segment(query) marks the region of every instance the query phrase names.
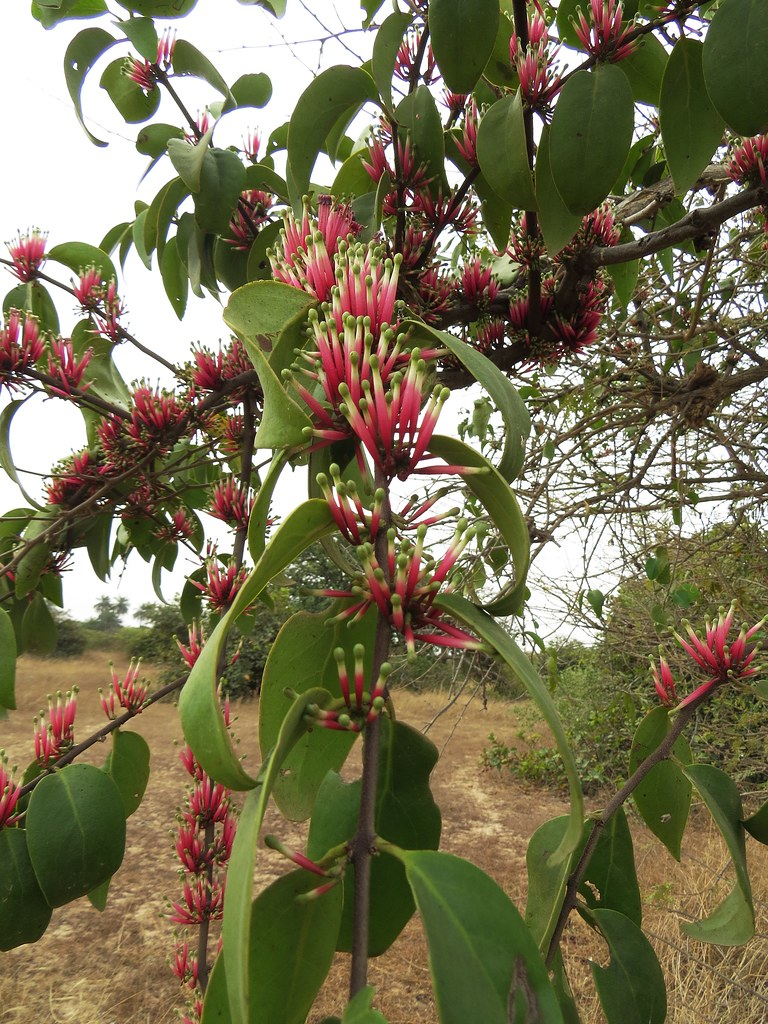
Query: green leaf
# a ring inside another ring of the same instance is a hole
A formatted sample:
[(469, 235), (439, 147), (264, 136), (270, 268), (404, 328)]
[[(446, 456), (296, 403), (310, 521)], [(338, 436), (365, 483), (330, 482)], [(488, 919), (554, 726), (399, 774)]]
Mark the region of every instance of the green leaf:
[(195, 7), (197, 0), (115, 0), (120, 6), (145, 17), (164, 19), (177, 18), (183, 17)]
[(696, 40), (682, 35), (671, 52), (662, 84), (659, 116), (665, 155), (675, 186), (676, 194), (681, 195), (689, 190), (709, 162), (723, 138), (724, 122), (713, 106), (706, 89), (702, 67), (703, 44)]
[(430, 453), (444, 459), (446, 463), (481, 469), (479, 473), (467, 474), (464, 478), (465, 486), (477, 496), (490, 515), (503, 541), (509, 549), (515, 571), (514, 584), (483, 606), (490, 615), (518, 614), (524, 605), (529, 557), (529, 539), (528, 530), (516, 497), (505, 480), (480, 453), (456, 438), (433, 435), (429, 447)]
[(561, 953), (558, 949), (552, 967), (552, 983), (563, 1017), (563, 1024), (582, 1024), (577, 1005), (573, 995), (565, 969)]
[(43, 656), (52, 654), (56, 647), (57, 632), (56, 625), (43, 594), (39, 591), (32, 594), (23, 616), (21, 630), (22, 646), (25, 651)]
[(273, 577), (288, 565), (309, 545), (334, 529), (335, 524), (325, 501), (315, 500), (305, 502), (287, 516), (275, 533), (230, 608), (221, 619), (203, 649), (180, 695), (179, 712), (185, 737), (205, 771), (215, 779), (231, 789), (242, 790), (252, 788), (256, 783), (244, 770), (231, 745), (217, 696), (217, 673), (220, 657), (231, 625), (255, 600)]
[[(183, 131), (176, 125), (161, 123), (153, 123), (140, 129), (137, 135), (136, 148), (139, 153), (155, 158), (163, 155), (166, 151), (168, 142), (171, 138), (183, 139)], [(172, 183), (168, 183), (161, 192), (165, 191)]]
[(662, 83), (669, 55), (655, 34), (646, 34), (638, 40), (637, 44), (631, 53), (621, 61), (621, 70), (628, 78), (635, 102), (658, 107)]
[(569, 817), (565, 815), (547, 821), (535, 831), (529, 842), (526, 854), (526, 862), (528, 878), (528, 888), (525, 921), (542, 955), (546, 955), (563, 902), (568, 877), (570, 873), (573, 858), (560, 858), (556, 863), (552, 863), (552, 855), (560, 846), (569, 827)]
[[(377, 790), (375, 829), (380, 837), (405, 849), (437, 849), (441, 828), (440, 813), (429, 788), (429, 778), (438, 758), (435, 746), (416, 730), (400, 722), (382, 718)], [(379, 956), (388, 950), (411, 918), (415, 904), (401, 863), (390, 857), (374, 858), (371, 867), (371, 900), (369, 918), (369, 956)], [(360, 780), (345, 784), (336, 773), (329, 773), (320, 788), (308, 838), (307, 853), (312, 859), (320, 860), (331, 850), (348, 842), (355, 834), (359, 812), (361, 788)], [(344, 911), (337, 944), (338, 951), (349, 952), (352, 948), (354, 912), (354, 866), (349, 866), (344, 879)]]
[(708, 93), (717, 111), (731, 129), (744, 136), (751, 136), (768, 130), (768, 78), (765, 74), (765, 55), (768, 48), (768, 8), (763, 0), (724, 0), (715, 15), (706, 34), (703, 53), (703, 72)]
[(201, 170), (199, 190), (195, 196), (195, 217), (202, 231), (224, 234), (228, 232), (231, 218), (245, 184), (245, 169), (238, 155), (230, 150), (209, 149), (205, 152)]
[(288, 179), (291, 202), (295, 206), (299, 205), (303, 195), (309, 190), (310, 176), (317, 157), (323, 148), (328, 135), (340, 117), (354, 106), (360, 107), (367, 101), (378, 101), (378, 92), (370, 75), (360, 67), (337, 66), (328, 69), (316, 77), (300, 97), (290, 119), (288, 135)]
[(57, 907), (85, 895), (113, 875), (122, 863), (125, 844), (125, 820), (122, 798), (113, 780), (98, 768), (85, 764), (72, 764), (40, 780), (31, 796), (26, 816), (26, 830), (30, 858), (41, 889), (50, 906)]
[(682, 929), (686, 934), (701, 941), (731, 946), (742, 945), (751, 939), (755, 930), (755, 919), (750, 882), (747, 869), (742, 801), (737, 786), (729, 776), (715, 766), (699, 764), (686, 767), (684, 772), (707, 806), (727, 845), (736, 875), (736, 882), (731, 892), (709, 917), (701, 921), (683, 924)]
[[(642, 902), (637, 878), (632, 838), (623, 808), (619, 808), (602, 830), (587, 869), (580, 892), (587, 906), (594, 909), (608, 909), (623, 914), (640, 928), (642, 921)], [(595, 822), (588, 820), (585, 827), (584, 842), (588, 840)]]
[[(635, 790), (633, 796), (638, 811), (648, 827), (667, 848), (674, 858), (680, 861), (681, 843), (688, 817), (691, 799), (691, 785), (677, 764), (667, 759), (653, 767), (648, 774)], [(629, 773), (633, 774), (639, 766), (661, 743), (669, 730), (669, 720), (667, 710), (662, 707), (657, 707), (647, 714), (641, 722), (634, 736), (629, 761)], [(692, 757), (688, 742), (681, 736), (675, 743), (672, 753), (675, 759), (682, 764), (690, 764)]]
[(570, 824), (557, 849), (550, 858), (550, 864), (554, 867), (574, 850), (581, 839), (583, 816), (583, 796), (580, 782), (573, 756), (551, 695), (529, 659), (512, 638), (499, 624), (482, 610), (464, 598), (454, 594), (436, 597), (435, 606), (450, 613), (468, 626), (484, 640), (488, 642), (526, 688), (529, 694), (537, 704), (555, 739), (568, 781), (571, 804)]
[(369, 28), (375, 16), (384, 4), (385, 0), (361, 0), (360, 6), (365, 15), (363, 22), (363, 28)]
[(125, 74), (125, 59), (121, 57), (110, 63), (104, 71), (100, 80), (100, 87), (105, 90), (126, 123), (140, 123), (148, 120), (157, 111), (160, 101), (160, 92), (157, 88), (147, 93), (135, 82)]
[(210, 142), (213, 131), (212, 126), (197, 143), (191, 143), (181, 139), (170, 139), (167, 144), (167, 151), (173, 165), (189, 190), (193, 193), (199, 192), (203, 164)]
[(99, 14), (107, 11), (105, 0), (61, 0), (60, 4), (39, 2), (32, 0), (31, 9), (32, 16), (46, 29), (50, 29), (60, 22), (71, 19), (89, 19)]
[(560, 94), (551, 124), (549, 153), (553, 181), (568, 210), (576, 215), (590, 213), (607, 196), (623, 168), (631, 142), (634, 120), (634, 100), (627, 78), (617, 65), (601, 64), (589, 71), (579, 70), (565, 84)]
[(243, 340), (258, 374), (264, 395), (264, 411), (255, 442), (257, 448), (286, 447), (304, 442), (303, 430), (312, 425), (308, 413), (290, 397), (271, 362), (281, 334), (292, 325), (303, 321), (313, 302), (312, 298), (300, 290), (276, 281), (256, 281), (247, 284), (232, 294), (223, 315), (225, 323)]
[(768, 800), (761, 805), (761, 807), (752, 815), (743, 821), (744, 828), (759, 842), (764, 845), (768, 845)]
[[(351, 665), (354, 644), (361, 643), (366, 647), (366, 677), (371, 675), (376, 617), (371, 613), (350, 628), (344, 623), (328, 626), (325, 615), (300, 612), (292, 616), (282, 627), (270, 651), (264, 670), (260, 695), (259, 742), (263, 757), (273, 746), (289, 705), (284, 693), (286, 687), (299, 694), (313, 686), (321, 686), (336, 696), (341, 696), (334, 651), (338, 647), (344, 647)], [(311, 814), (320, 785), (329, 771), (338, 771), (346, 759), (356, 737), (355, 733), (341, 734), (317, 727), (296, 744), (284, 765), (284, 770), (275, 786), (274, 798), (282, 813), (290, 820), (304, 821)]]
[(460, 93), (470, 93), (478, 81), (493, 51), (499, 24), (499, 0), (430, 0), (428, 18), (431, 42), (437, 63), (449, 90)]
[(266, 106), (272, 96), (272, 82), (267, 74), (261, 72), (244, 74), (232, 85), (231, 92), (238, 107), (252, 107), (261, 108)]
[[(24, 598), (37, 587), (42, 573), (50, 557), (51, 551), (50, 542), (41, 542), (30, 548), (22, 557), (17, 567), (15, 575), (15, 592), (17, 599)], [(26, 542), (34, 541), (45, 533), (50, 527), (61, 511), (55, 506), (47, 506), (32, 518), (24, 531), (21, 543), (22, 549)]]
[(178, 319), (183, 320), (188, 298), (188, 280), (184, 266), (178, 254), (177, 240), (174, 236), (164, 247), (159, 259), (159, 265), (165, 293)]
[(283, 722), (275, 748), (263, 764), (256, 787), (247, 796), (241, 812), (228, 868), (222, 934), (230, 1013), (227, 1024), (244, 1024), (250, 1020), (250, 1006), (257, 1007), (255, 999), (251, 1004), (250, 981), (250, 947), (253, 881), (259, 833), (273, 787), (287, 755), (307, 729), (303, 714), (311, 702), (324, 707), (330, 696), (325, 690), (314, 688), (297, 697)]
[(266, 545), (266, 535), (274, 490), (282, 472), (288, 460), (288, 451), (280, 449), (274, 452), (269, 468), (261, 483), (251, 514), (248, 527), (248, 550), (255, 564), (260, 558)]
[(401, 128), (407, 131), (416, 153), (416, 162), (426, 164), (427, 172), (431, 179), (431, 189), (436, 192), (441, 184), (445, 185), (445, 145), (442, 121), (434, 98), (426, 85), (420, 85), (399, 103), (395, 112), (395, 117)]
[(600, 909), (590, 914), (608, 945), (611, 957), (610, 965), (604, 968), (595, 963), (591, 964), (593, 977), (608, 1024), (664, 1024), (667, 1006), (664, 976), (652, 947), (640, 928), (624, 915), (609, 909)]
[(586, 598), (588, 603), (597, 617), (602, 618), (605, 599), (605, 595), (600, 590), (592, 589), (586, 593)]
[(77, 34), (66, 49), (64, 60), (64, 70), (67, 87), (74, 106), (77, 118), (91, 142), (100, 147), (107, 146), (106, 142), (100, 140), (89, 131), (83, 119), (81, 92), (85, 78), (92, 67), (107, 50), (118, 42), (111, 34), (100, 28), (95, 27), (86, 29)]
[(440, 1024), (466, 1024), (471, 1021), (495, 1024), (541, 1020), (551, 1024), (560, 1024), (562, 1017), (543, 961), (530, 933), (516, 909), (501, 888), (476, 866), (450, 854), (426, 851), (410, 852), (391, 847), (385, 850), (403, 863), (421, 916), (428, 944), (430, 968)]
[(100, 271), (105, 282), (113, 279), (117, 280), (117, 275), (112, 261), (108, 255), (100, 249), (87, 243), (74, 241), (60, 244), (53, 247), (48, 254), (48, 259), (62, 264), (78, 275), (88, 267), (93, 266)]
[(27, 832), (20, 828), (3, 828), (0, 832), (0, 951), (4, 952), (24, 944), (36, 942), (44, 933), (51, 919), (52, 911), (45, 899), (38, 883), (27, 848)]
[(16, 709), (15, 689), (16, 659), (17, 655), (15, 637), (11, 618), (5, 610), (0, 608), (0, 707), (12, 710)]
[(372, 1003), (376, 990), (371, 986), (367, 986), (358, 992), (346, 1007), (343, 1018), (337, 1024), (387, 1024), (385, 1018), (377, 1011), (372, 1008)]
[(521, 95), (519, 89), (514, 96), (508, 95), (494, 103), (481, 119), (477, 134), (477, 159), (486, 180), (496, 193), (514, 208), (522, 210), (537, 210), (537, 203), (528, 158)]
[(411, 331), (411, 337), (415, 342), (425, 335), (427, 347), (433, 347), (436, 340), (440, 347), (448, 348), (451, 352), (484, 388), (502, 417), (505, 429), (504, 448), (497, 469), (499, 474), (507, 481), (513, 480), (519, 473), (524, 461), (524, 444), (530, 432), (530, 418), (525, 404), (510, 381), (491, 360), (450, 333), (435, 329), (418, 321), (406, 320), (402, 326)]
[(558, 32), (560, 39), (573, 49), (579, 49), (582, 45), (574, 29), (573, 20), (577, 18), (577, 14), (580, 4), (580, 0), (561, 0), (556, 13), (556, 23)]
[(0, 464), (5, 472), (18, 487), (26, 501), (34, 507), (39, 509), (40, 505), (26, 491), (17, 472), (10, 446), (10, 431), (13, 419), (16, 413), (23, 405), (26, 399), (17, 399), (9, 402), (0, 413)]
[[(613, 282), (616, 297), (622, 308), (626, 309), (635, 291), (639, 275), (639, 260), (636, 259), (608, 267), (608, 271)], [(629, 229), (624, 228), (621, 233), (619, 243), (632, 241), (634, 237)]]
[(140, 18), (132, 17), (126, 20), (118, 21), (114, 24), (126, 35), (141, 56), (152, 63), (157, 60), (158, 42), (157, 30), (151, 18)]
[(41, 329), (59, 333), (59, 320), (55, 305), (46, 287), (38, 281), (33, 281), (18, 284), (7, 293), (3, 301), (3, 313), (6, 317), (12, 308), (29, 312), (38, 317)]
[[(316, 888), (322, 880), (307, 871), (299, 870), (280, 878), (261, 893), (253, 903), (249, 947), (249, 978), (251, 1001), (248, 1024), (304, 1024), (318, 992), (331, 966), (342, 905), (340, 885), (335, 887), (318, 899), (302, 900), (296, 898)], [(219, 956), (206, 993), (202, 1024), (229, 1024), (234, 1019), (230, 1016), (225, 959)]]
[(390, 112), (393, 108), (392, 93), (392, 80), (397, 55), (405, 33), (412, 21), (412, 15), (404, 13), (393, 13), (388, 16), (377, 31), (372, 54), (371, 69), (384, 109)]
[(87, 894), (87, 898), (94, 908), (101, 912), (106, 908), (109, 891), (112, 879), (108, 879), (102, 883)]
[(150, 775), (150, 747), (140, 734), (117, 729), (112, 734), (112, 750), (108, 756), (104, 769), (117, 785), (124, 806), (126, 818), (133, 814), (141, 804)]
[(173, 54), (173, 73), (178, 76), (192, 76), (204, 80), (226, 98), (228, 106), (235, 106), (235, 101), (229, 88), (222, 76), (207, 57), (195, 47), (185, 40), (179, 39), (176, 43)]
[(550, 126), (544, 126), (542, 132), (536, 159), (535, 172), (535, 185), (540, 225), (547, 250), (552, 257), (560, 252), (574, 236), (581, 223), (581, 215), (573, 214), (566, 206), (553, 180), (550, 157)]

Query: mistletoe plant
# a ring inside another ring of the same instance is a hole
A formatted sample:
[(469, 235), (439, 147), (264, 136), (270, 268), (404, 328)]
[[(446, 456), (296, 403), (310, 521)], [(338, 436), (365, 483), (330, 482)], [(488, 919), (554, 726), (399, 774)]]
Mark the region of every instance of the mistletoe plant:
[[(4, 262), (19, 281), (5, 300), (0, 352), (2, 464), (17, 479), (8, 441), (14, 416), (32, 394), (74, 404), (83, 414), (87, 444), (52, 471), (44, 507), (31, 498), (0, 521), (0, 704), (13, 710), (15, 653), (50, 648), (56, 627), (47, 604), (63, 602), (61, 574), (71, 550), (83, 547), (101, 579), (134, 550), (151, 563), (157, 588), (182, 547), (199, 557), (180, 600), (191, 638), (181, 653), (190, 671), (149, 696), (133, 666), (102, 701), (109, 722), (89, 739), (74, 743), (75, 695), (58, 696), (36, 726), (34, 759), (19, 781), (5, 759), (0, 767), (0, 938), (3, 949), (39, 939), (55, 907), (86, 895), (100, 907), (123, 856), (127, 816), (137, 810), (149, 773), (148, 745), (120, 727), (175, 689), (186, 743), (182, 758), (194, 784), (180, 817), (177, 844), (186, 884), (169, 917), (199, 935), (178, 945), (173, 971), (194, 992), (187, 1020), (299, 1024), (307, 1019), (336, 952), (350, 953), (348, 1024), (381, 1023), (367, 979), (369, 959), (387, 951), (417, 909), (426, 935), (437, 1011), (443, 1024), (577, 1021), (561, 943), (574, 909), (604, 939), (611, 959), (592, 973), (608, 1021), (663, 1022), (667, 1001), (661, 969), (642, 929), (642, 908), (624, 805), (630, 798), (650, 829), (678, 859), (694, 787), (726, 839), (737, 882), (724, 904), (686, 930), (703, 941), (742, 944), (755, 932), (744, 834), (768, 841), (768, 804), (746, 819), (736, 785), (718, 768), (693, 763), (683, 732), (715, 689), (754, 683), (759, 623), (731, 638), (734, 610), (680, 640), (701, 679), (682, 701), (664, 657), (651, 673), (661, 704), (643, 720), (633, 741), (627, 781), (598, 814), (584, 818), (581, 785), (548, 689), (500, 619), (521, 615), (528, 595), (529, 527), (513, 491), (530, 426), (525, 404), (504, 373), (519, 365), (577, 374), (574, 357), (599, 344), (604, 313), (631, 300), (638, 260), (691, 244), (767, 201), (765, 167), (768, 94), (762, 67), (768, 12), (760, 0), (659, 4), (592, 0), (588, 9), (519, 0), (407, 0), (374, 27), (383, 3), (362, 4), (374, 38), (371, 61), (319, 73), (265, 145), (254, 128), (239, 148), (215, 145), (219, 124), (233, 110), (267, 105), (272, 85), (263, 73), (246, 74), (230, 86), (200, 51), (153, 20), (187, 15), (195, 1), (118, 0), (118, 19), (78, 31), (64, 56), (67, 83), (82, 124), (82, 83), (107, 52), (124, 43), (137, 51), (104, 65), (100, 82), (127, 123), (142, 123), (136, 148), (172, 175), (152, 201), (95, 246), (78, 241), (49, 245), (39, 230), (16, 238)], [(388, 684), (392, 652), (425, 646), (485, 652), (507, 664), (537, 703), (556, 738), (570, 792), (571, 811), (534, 833), (528, 851), (528, 906), (521, 913), (497, 884), (468, 861), (439, 851), (441, 819), (428, 784), (438, 751), (398, 716)], [(348, 582), (318, 590), (327, 610), (298, 612), (284, 624), (269, 654), (260, 695), (260, 763), (235, 751), (220, 694), (232, 631), (247, 632), (271, 582), (319, 540)], [(129, 332), (112, 253), (133, 249), (158, 272), (179, 318), (189, 296), (229, 292), (223, 317), (233, 336), (218, 352), (199, 344), (185, 365), (175, 366)], [(291, 849), (277, 833), (264, 841), (296, 867), (253, 898), (253, 878), (264, 814), (272, 800), (288, 821), (309, 821), (305, 852)], [(485, 390), (472, 430), (487, 440), (491, 404), (501, 425), (490, 454), (439, 430), (449, 390), (472, 383)], [(308, 468), (309, 496), (275, 526), (270, 506), (282, 471), (300, 463)], [(167, 386), (124, 382), (113, 358), (120, 345), (132, 345), (171, 375)], [(107, 15), (106, 1), (32, 4), (43, 26)], [(184, 105), (183, 78), (199, 77), (219, 95), (198, 119)], [(81, 318), (62, 338), (52, 288), (74, 300)], [(618, 222), (610, 197), (632, 193), (640, 183), (643, 213)], [(231, 552), (206, 543), (203, 512), (231, 527)], [(104, 769), (75, 762), (80, 753), (110, 734), (113, 747)], [(321, 152), (339, 169), (321, 186), (311, 178)], [(361, 113), (375, 119), (357, 143), (346, 133)], [(153, 120), (163, 96), (184, 126)], [(361, 775), (340, 774), (357, 742), (361, 747)], [(221, 955), (213, 962), (210, 925), (221, 918)], [(480, 583), (486, 565), (500, 584), (494, 593)], [(54, 263), (76, 275), (68, 284), (49, 269)], [(246, 794), (235, 825), (232, 790)], [(284, 3), (258, 5), (280, 16)]]

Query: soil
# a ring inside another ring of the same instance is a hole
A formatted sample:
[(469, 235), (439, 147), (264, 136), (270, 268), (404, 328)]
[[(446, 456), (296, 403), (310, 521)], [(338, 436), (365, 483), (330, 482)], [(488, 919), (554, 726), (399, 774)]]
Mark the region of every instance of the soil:
[[(171, 837), (176, 809), (182, 800), (187, 777), (177, 757), (181, 733), (174, 705), (158, 704), (132, 723), (152, 747), (152, 774), (142, 808), (129, 820), (125, 861), (113, 881), (106, 909), (100, 914), (85, 899), (57, 910), (42, 941), (2, 955), (0, 974), (0, 1021), (9, 1024), (160, 1024), (177, 1020), (177, 1008), (184, 1005), (178, 985), (166, 961), (173, 951), (173, 927), (167, 919), (168, 899), (177, 898), (179, 883)], [(395, 694), (398, 717), (427, 731), (442, 753), (432, 777), (433, 792), (443, 814), (443, 849), (470, 859), (491, 875), (522, 909), (525, 902), (525, 850), (531, 834), (543, 821), (567, 811), (567, 802), (560, 794), (520, 786), (510, 774), (482, 769), (481, 754), (490, 732), (513, 743), (518, 712), (515, 704), (485, 703), (469, 686), (449, 702), (447, 693)], [(45, 693), (79, 680), (77, 735), (80, 739), (104, 723), (96, 689), (109, 679), (96, 662), (58, 663), (23, 660), (18, 687), (19, 710), (0, 726), (2, 741), (12, 763), (26, 764), (30, 759), (32, 716), (45, 705)], [(391, 1024), (431, 1024), (436, 1020), (430, 992), (429, 973), (420, 925), (414, 918), (389, 952), (372, 963), (370, 981), (378, 990), (376, 1005)], [(325, 1013), (340, 1013), (346, 1001), (348, 958), (340, 956), (309, 1020), (318, 1022)], [(238, 705), (236, 728), (250, 764), (259, 763), (255, 739), (259, 705), (254, 701)], [(265, 884), (286, 870), (286, 861), (266, 849), (259, 856), (256, 886)], [(301, 832), (271, 812), (265, 827), (292, 844), (301, 844)], [(655, 865), (666, 855), (657, 848), (645, 872), (652, 886), (664, 878)], [(103, 764), (106, 748), (90, 750), (90, 762)]]

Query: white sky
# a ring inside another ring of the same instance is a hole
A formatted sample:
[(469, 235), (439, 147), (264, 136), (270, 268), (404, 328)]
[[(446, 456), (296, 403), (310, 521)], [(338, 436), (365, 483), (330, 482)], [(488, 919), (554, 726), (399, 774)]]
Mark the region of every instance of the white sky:
[[(63, 58), (69, 40), (81, 29), (104, 22), (65, 22), (48, 32), (33, 20), (25, 0), (0, 4), (0, 77), (5, 98), (5, 165), (0, 203), (0, 244), (33, 226), (49, 232), (49, 246), (75, 240), (97, 244), (112, 225), (132, 218), (135, 197), (149, 201), (174, 172), (166, 160), (139, 184), (148, 160), (135, 151), (135, 137), (141, 126), (127, 126), (98, 85), (102, 68), (119, 54), (117, 46), (89, 74), (82, 97), (86, 120), (95, 135), (110, 142), (108, 148), (93, 147), (76, 120), (63, 76)], [(358, 0), (342, 0), (318, 5), (289, 0), (287, 17), (277, 22), (258, 7), (241, 5), (234, 0), (201, 0), (190, 16), (173, 22), (180, 36), (204, 51), (231, 85), (243, 73), (266, 72), (273, 81), (273, 98), (268, 108), (235, 113), (223, 120), (216, 144), (239, 143), (246, 129), (260, 127), (263, 137), (288, 118), (295, 102), (317, 69), (353, 60), (340, 41), (332, 40), (321, 51), (318, 42), (297, 43), (329, 35), (311, 14), (313, 6), (332, 33), (345, 26), (359, 29), (362, 19)], [(190, 297), (185, 320), (180, 325), (165, 297), (159, 275), (148, 272), (132, 254), (120, 283), (120, 293), (129, 308), (124, 323), (139, 339), (172, 360), (183, 358), (193, 341), (203, 341), (212, 348), (226, 333), (216, 301)], [(23, 478), (30, 492), (39, 496), (42, 475), (58, 460), (85, 444), (80, 415), (63, 401), (30, 402), (15, 418), (10, 442), (17, 465), (39, 474)], [(154, 598), (147, 566), (134, 555), (125, 574), (105, 585), (94, 576), (84, 555), (65, 579), (65, 604), (75, 617), (88, 618), (95, 600), (104, 593), (126, 597), (132, 607)], [(127, 380), (143, 375), (156, 379), (158, 370), (123, 345), (115, 359)], [(177, 84), (194, 115), (219, 96), (205, 84), (188, 79)], [(0, 472), (0, 512), (25, 504), (14, 485)], [(166, 597), (172, 598), (191, 567), (180, 555), (178, 572), (163, 585)], [(372, 35), (358, 33), (343, 37), (351, 48), (368, 53)], [(64, 334), (75, 323), (75, 311), (56, 298)], [(176, 108), (165, 97), (157, 116), (165, 121), (182, 124)], [(16, 281), (6, 270), (0, 270), (0, 295), (11, 289)], [(287, 479), (283, 504), (298, 500), (298, 486)], [(68, 282), (71, 276), (65, 268), (50, 263), (46, 270)], [(113, 11), (126, 15), (115, 3)]]

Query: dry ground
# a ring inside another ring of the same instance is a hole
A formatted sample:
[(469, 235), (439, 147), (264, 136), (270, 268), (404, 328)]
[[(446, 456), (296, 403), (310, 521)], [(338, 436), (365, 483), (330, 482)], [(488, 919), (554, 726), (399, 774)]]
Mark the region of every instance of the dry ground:
[[(170, 838), (175, 808), (182, 798), (186, 777), (178, 761), (179, 724), (173, 705), (157, 705), (134, 723), (152, 748), (152, 776), (143, 806), (129, 822), (125, 861), (114, 881), (107, 908), (101, 915), (84, 901), (57, 910), (42, 942), (0, 955), (0, 1020), (6, 1024), (164, 1024), (175, 1020), (180, 990), (165, 961), (173, 946), (172, 929), (164, 916), (168, 897), (176, 897), (177, 877)], [(758, 900), (758, 938), (744, 950), (729, 950), (692, 943), (679, 932), (679, 921), (701, 915), (726, 893), (729, 882), (724, 848), (703, 817), (690, 830), (682, 868), (639, 827), (635, 831), (642, 888), (646, 895), (645, 922), (670, 981), (670, 1021), (674, 1024), (751, 1024), (768, 1019), (768, 859), (763, 848), (751, 843), (753, 879)], [(510, 775), (481, 770), (478, 760), (491, 730), (503, 741), (514, 742), (517, 706), (492, 702), (487, 707), (468, 689), (433, 722), (446, 703), (446, 694), (397, 695), (398, 716), (418, 727), (426, 727), (443, 754), (433, 776), (433, 788), (444, 819), (443, 849), (472, 859), (498, 881), (522, 909), (525, 897), (525, 851), (528, 838), (540, 823), (567, 810), (562, 795), (519, 786)], [(96, 690), (108, 682), (107, 655), (94, 654), (72, 662), (22, 660), (18, 688), (19, 710), (0, 726), (0, 740), (14, 763), (30, 760), (31, 721), (52, 689), (80, 686), (77, 734), (80, 739), (103, 721)], [(391, 1024), (433, 1024), (435, 1018), (420, 927), (415, 919), (387, 954), (372, 964), (371, 982), (378, 987), (377, 1005)], [(602, 950), (584, 926), (574, 925), (568, 937), (569, 968), (575, 988), (590, 993), (588, 958), (602, 959)], [(343, 1006), (346, 983), (344, 958), (340, 958), (320, 998), (314, 1020)], [(257, 703), (239, 706), (237, 730), (252, 762), (256, 760)], [(266, 850), (260, 857), (259, 882), (266, 882), (285, 869), (285, 861)], [(275, 819), (267, 827), (293, 842), (301, 838)], [(586, 999), (584, 1021), (600, 1021), (600, 1011)], [(94, 763), (103, 763), (105, 749), (92, 750)]]

